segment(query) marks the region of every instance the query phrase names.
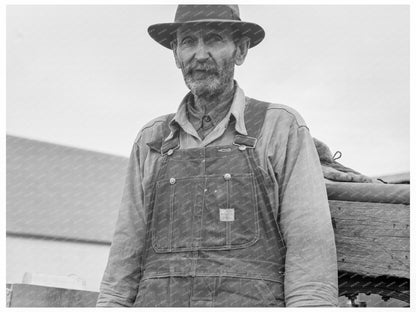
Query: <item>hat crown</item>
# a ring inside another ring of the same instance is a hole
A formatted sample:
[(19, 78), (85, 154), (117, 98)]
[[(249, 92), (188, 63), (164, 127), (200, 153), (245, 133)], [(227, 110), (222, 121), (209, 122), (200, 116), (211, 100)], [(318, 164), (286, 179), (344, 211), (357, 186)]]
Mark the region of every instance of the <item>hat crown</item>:
[(175, 22), (180, 23), (193, 21), (204, 20), (213, 20), (211, 19), (220, 20), (231, 20), (240, 21), (239, 10), (238, 5), (178, 5), (178, 7), (175, 16)]
[(172, 49), (171, 42), (176, 39), (176, 34), (179, 27), (186, 24), (206, 24), (217, 25), (225, 27), (227, 25), (241, 32), (241, 34), (250, 40), (250, 48), (254, 47), (262, 41), (265, 35), (264, 29), (260, 25), (251, 22), (241, 21), (238, 5), (199, 5), (178, 5), (173, 23), (159, 23), (149, 26), (148, 32), (151, 37), (160, 44), (169, 49)]

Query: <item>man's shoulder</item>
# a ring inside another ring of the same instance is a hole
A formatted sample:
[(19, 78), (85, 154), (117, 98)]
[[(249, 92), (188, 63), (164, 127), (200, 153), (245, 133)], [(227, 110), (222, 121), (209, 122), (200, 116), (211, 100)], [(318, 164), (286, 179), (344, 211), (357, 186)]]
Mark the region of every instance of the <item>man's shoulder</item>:
[(170, 116), (174, 115), (172, 114), (167, 114), (155, 118), (146, 123), (140, 130), (136, 137), (135, 142), (136, 144), (140, 141), (149, 142), (163, 136), (164, 127)]
[(258, 100), (252, 99), (258, 103), (262, 103), (268, 105), (266, 116), (266, 121), (273, 122), (277, 123), (281, 125), (285, 124), (289, 124), (296, 123), (299, 127), (304, 126), (302, 127), (307, 127), (305, 122), (303, 118), (298, 111), (291, 107), (283, 104), (267, 102)]
[(151, 120), (144, 125), (140, 131), (144, 132), (153, 131), (158, 128), (161, 128), (167, 120), (172, 114), (167, 114), (155, 118)]
[(274, 103), (270, 103), (269, 107), (268, 108), (268, 114), (272, 115), (274, 117), (282, 119), (286, 119), (293, 122), (296, 122), (299, 127), (301, 126), (305, 126), (306, 128), (306, 124), (303, 118), (298, 111), (291, 107), (283, 104)]

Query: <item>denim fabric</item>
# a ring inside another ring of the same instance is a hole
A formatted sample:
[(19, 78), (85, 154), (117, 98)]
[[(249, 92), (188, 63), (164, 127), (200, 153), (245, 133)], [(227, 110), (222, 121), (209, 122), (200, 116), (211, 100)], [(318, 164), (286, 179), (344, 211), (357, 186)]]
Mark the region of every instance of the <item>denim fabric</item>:
[(149, 307), (222, 307), (226, 306), (235, 307), (247, 306), (252, 307), (263, 306), (275, 307), (284, 306), (284, 302), (281, 297), (275, 297), (275, 293), (282, 293), (282, 285), (279, 283), (258, 279), (251, 279), (232, 277), (182, 277), (170, 276), (172, 277), (146, 279), (141, 282), (134, 306)]
[[(245, 300), (225, 300), (224, 291), (234, 293), (225, 286), (238, 282), (240, 286), (235, 289), (235, 296), (250, 293), (251, 288), (260, 287), (265, 279), (272, 281), (281, 286), (274, 289), (275, 293), (267, 292), (279, 300), (279, 305), (284, 305), (283, 284), (284, 259), (285, 251), (279, 228), (275, 232), (272, 212), (269, 213), (265, 205), (267, 193), (263, 194), (255, 176), (255, 165), (252, 149), (241, 149), (235, 145), (177, 150), (162, 157), (162, 164), (158, 174), (152, 203), (153, 213), (148, 224), (149, 233), (145, 253), (145, 258), (142, 264), (143, 280), (152, 279), (153, 288), (164, 287), (167, 281), (159, 277), (191, 276), (199, 280), (204, 277), (210, 280), (217, 276), (225, 282), (214, 289), (215, 294), (210, 303), (185, 297), (181, 303), (175, 296), (175, 303), (183, 306), (203, 304), (229, 306), (266, 306), (272, 304), (261, 297), (250, 299), (254, 292)], [(168, 305), (172, 297), (148, 293), (155, 290), (143, 290), (143, 297), (157, 297), (158, 305)], [(150, 300), (135, 305), (149, 305), (155, 301)], [(147, 282), (140, 282), (139, 289), (143, 286)], [(235, 278), (230, 280), (225, 277)]]
[[(263, 289), (269, 299), (276, 298), (276, 305), (297, 306), (333, 306), (337, 304), (337, 269), (334, 237), (324, 182), (317, 153), (307, 127), (297, 112), (284, 105), (270, 104), (256, 144), (255, 154), (258, 165), (267, 182), (267, 192), (272, 204), (274, 218), (279, 221), (280, 229), (286, 245), (284, 276), (278, 265), (266, 268), (263, 275), (255, 261), (262, 262), (260, 249), (250, 257), (242, 254), (222, 262), (229, 276), (220, 276), (228, 281), (224, 285), (236, 284), (242, 278), (247, 288), (232, 287), (228, 297), (239, 298), (255, 294), (254, 289)], [(101, 285), (97, 306), (114, 306), (153, 305), (150, 292), (146, 291), (146, 283), (167, 290), (163, 284), (195, 285), (202, 278), (219, 287), (218, 264), (211, 262), (213, 249), (248, 244), (255, 239), (257, 231), (263, 231), (263, 237), (268, 236), (261, 222), (258, 229), (249, 217), (249, 210), (242, 213), (245, 221), (236, 227), (241, 229), (233, 234), (225, 225), (221, 232), (212, 218), (206, 218), (204, 229), (214, 235), (200, 236), (201, 240), (196, 240), (192, 234), (196, 226), (188, 214), (183, 221), (194, 228), (182, 227), (179, 231), (174, 230), (174, 222), (167, 225), (161, 210), (156, 207), (168, 199), (152, 197), (155, 179), (163, 165), (160, 155), (151, 150), (146, 144), (161, 136), (166, 115), (149, 122), (139, 133), (131, 153), (125, 188), (108, 261)], [(232, 105), (226, 116), (202, 141), (187, 119), (184, 100), (171, 124), (171, 134), (168, 139), (178, 137), (180, 145), (172, 156), (181, 158), (181, 151), (192, 149), (201, 151), (222, 146), (231, 146), (236, 135), (247, 135), (244, 118), (244, 110), (247, 99), (241, 89), (237, 86)], [(171, 190), (169, 170), (167, 176), (156, 181), (173, 202), (190, 197), (196, 199), (203, 190), (198, 179), (187, 180), (187, 176), (179, 177), (179, 192)], [(215, 201), (226, 202), (228, 196), (241, 206), (251, 201), (249, 186), (251, 172), (235, 172), (237, 186), (244, 188), (244, 194), (215, 192), (207, 196), (208, 205), (215, 205)], [(160, 218), (153, 221), (160, 225), (152, 237), (153, 245), (148, 249), (146, 245), (146, 229), (150, 208), (155, 198), (156, 215)], [(226, 291), (214, 291), (220, 298), (213, 299), (208, 305), (233, 305), (233, 300), (227, 301)], [(189, 270), (198, 269), (194, 264), (195, 257), (206, 271), (206, 276), (189, 276)], [(227, 184), (218, 179), (229, 171), (224, 168), (218, 172), (214, 172), (207, 182)], [(233, 218), (225, 203), (223, 214), (224, 219)], [(259, 304), (251, 301), (245, 305), (267, 305), (271, 302), (263, 298)], [(178, 299), (183, 305), (193, 290), (181, 293), (185, 301)], [(150, 262), (143, 259), (158, 253), (159, 257)], [(169, 305), (167, 297), (160, 296), (161, 304)], [(246, 248), (235, 248), (234, 252), (244, 252)], [(273, 290), (268, 293), (262, 280)], [(195, 245), (208, 247), (195, 250)], [(244, 299), (235, 299), (244, 306)], [(243, 276), (243, 271), (255, 273)], [(185, 174), (192, 170), (186, 166)], [(162, 284), (156, 286), (155, 278)], [(179, 288), (169, 286), (170, 291)], [(274, 279), (270, 271), (277, 275)], [(273, 278), (265, 280), (266, 275)], [(175, 213), (171, 208), (169, 214)], [(232, 164), (234, 160), (225, 163)]]

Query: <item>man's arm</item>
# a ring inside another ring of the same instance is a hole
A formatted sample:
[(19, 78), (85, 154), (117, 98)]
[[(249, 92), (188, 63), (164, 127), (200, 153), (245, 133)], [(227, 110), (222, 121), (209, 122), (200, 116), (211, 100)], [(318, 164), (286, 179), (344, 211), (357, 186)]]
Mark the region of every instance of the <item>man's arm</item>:
[(131, 152), (123, 195), (109, 256), (107, 266), (100, 287), (100, 292), (97, 302), (97, 306), (101, 307), (106, 306), (133, 306), (138, 289), (140, 277), (140, 258), (145, 239), (146, 223), (146, 218), (143, 203), (143, 192), (141, 184), (138, 150), (138, 143), (135, 143)]
[(285, 298), (287, 306), (336, 306), (338, 302), (338, 292), (337, 261), (334, 236), (322, 170), (314, 143), (306, 126), (293, 122), (288, 133), (285, 152), (278, 161), (276, 171), (279, 184), (280, 212), (280, 222), (287, 249), (285, 268)]

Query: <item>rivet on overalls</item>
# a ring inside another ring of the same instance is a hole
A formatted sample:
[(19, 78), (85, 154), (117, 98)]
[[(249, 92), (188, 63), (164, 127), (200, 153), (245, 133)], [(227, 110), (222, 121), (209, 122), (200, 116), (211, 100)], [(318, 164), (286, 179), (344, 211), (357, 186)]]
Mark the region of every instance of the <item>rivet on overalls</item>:
[(226, 180), (230, 180), (231, 179), (231, 175), (229, 173), (225, 173), (227, 174), (224, 174), (224, 179)]
[(169, 154), (169, 156), (173, 154), (173, 149), (169, 149), (167, 153), (168, 156)]
[(171, 183), (169, 184), (175, 184), (176, 183), (176, 179), (174, 178), (170, 178), (169, 182)]
[(246, 146), (244, 145), (242, 145), (237, 148), (240, 148), (238, 149), (242, 151), (246, 150)]

